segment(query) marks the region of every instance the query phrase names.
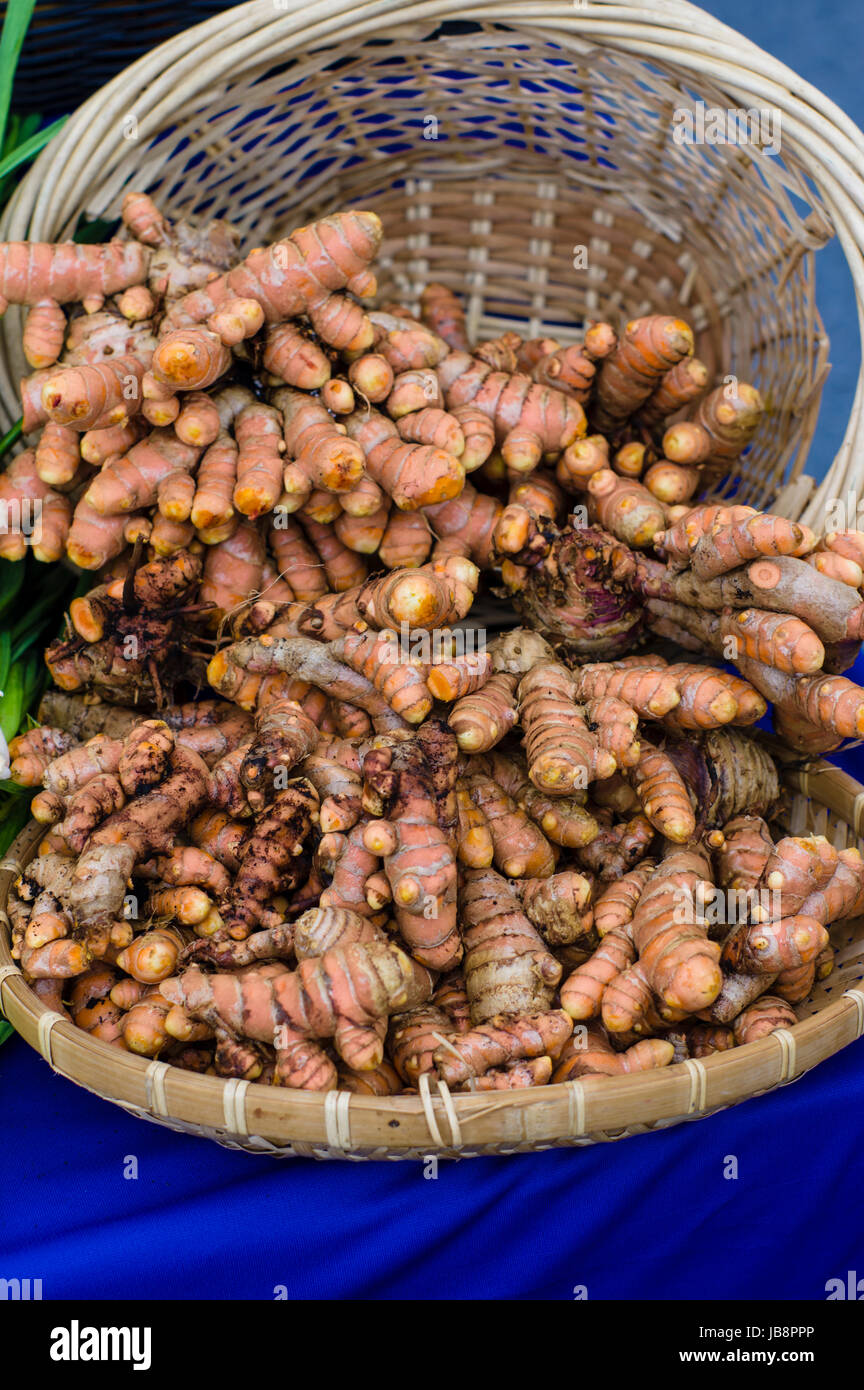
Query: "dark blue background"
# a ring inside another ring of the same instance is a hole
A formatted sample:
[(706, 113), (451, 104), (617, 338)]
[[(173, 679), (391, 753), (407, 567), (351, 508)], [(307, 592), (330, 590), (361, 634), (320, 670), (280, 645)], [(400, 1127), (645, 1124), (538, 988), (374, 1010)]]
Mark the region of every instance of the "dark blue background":
[[(437, 1180), (424, 1179), (422, 1165), (282, 1162), (235, 1153), (140, 1122), (60, 1079), (17, 1037), (0, 1049), (0, 1277), (42, 1278), (44, 1297), (272, 1299), (278, 1285), (297, 1298), (570, 1299), (575, 1285), (586, 1285), (592, 1299), (822, 1299), (826, 1281), (856, 1269), (864, 1278), (861, 1195), (864, 1178), (864, 1040), (846, 1049), (795, 1085), (716, 1117), (615, 1144), (510, 1158), (441, 1164)], [(707, 8), (789, 64), (864, 124), (860, 65), (864, 39), (864, 11), (856, 0), (714, 0)], [(836, 451), (861, 363), (852, 290), (840, 249), (829, 248), (817, 258), (818, 299), (832, 342), (833, 371), (823, 398), (822, 422), (807, 469), (820, 475)], [(864, 776), (864, 760), (857, 749), (841, 759), (849, 771)], [(128, 1155), (138, 1157), (138, 1180), (123, 1179)], [(738, 1179), (723, 1178), (728, 1156), (738, 1159)]]

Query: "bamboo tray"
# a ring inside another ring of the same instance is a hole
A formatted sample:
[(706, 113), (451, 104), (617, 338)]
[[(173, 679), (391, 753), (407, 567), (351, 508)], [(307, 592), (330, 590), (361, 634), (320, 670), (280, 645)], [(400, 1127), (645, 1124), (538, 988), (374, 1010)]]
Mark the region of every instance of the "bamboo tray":
[[(0, 866), (0, 1006), (11, 1023), (59, 1074), (140, 1117), (182, 1132), (208, 1137), (228, 1147), (274, 1156), (355, 1159), (453, 1158), (521, 1152), (605, 1142), (700, 1118), (789, 1083), (864, 1033), (864, 919), (838, 924), (831, 934), (837, 953), (836, 969), (797, 1010), (799, 1024), (741, 1048), (634, 1076), (584, 1078), (567, 1083), (497, 1094), (451, 1094), (445, 1084), (422, 1088), (420, 1097), (371, 1098), (338, 1091), (325, 1096), (194, 1074), (120, 1051), (83, 1033), (66, 1017), (46, 1009), (28, 987), (10, 955), (6, 899), (11, 882), (34, 852), (43, 828), (30, 823)], [(838, 848), (860, 844), (864, 818), (864, 786), (828, 763), (820, 762), (806, 771), (787, 771), (783, 776), (791, 795), (783, 823), (788, 832), (826, 834)]]

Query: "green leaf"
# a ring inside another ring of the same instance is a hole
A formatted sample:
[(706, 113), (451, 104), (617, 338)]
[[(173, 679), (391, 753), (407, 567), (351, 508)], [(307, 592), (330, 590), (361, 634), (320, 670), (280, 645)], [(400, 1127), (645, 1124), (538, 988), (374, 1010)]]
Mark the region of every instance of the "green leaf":
[(26, 563), (22, 560), (13, 562), (0, 562), (0, 618), (4, 617), (14, 604), (23, 586)]
[(24, 718), (26, 718), (26, 711), (34, 701), (40, 699), (47, 681), (48, 673), (44, 665), (41, 653), (35, 652), (30, 654), (25, 669), (24, 696)]
[(41, 596), (38, 602), (30, 606), (13, 625), (11, 631), (13, 661), (19, 659), (36, 641), (46, 637), (45, 629), (50, 625), (52, 630), (70, 592), (76, 585), (75, 575), (58, 564), (41, 584)]
[(14, 424), (0, 440), (0, 457), (1, 459), (21, 436), (23, 423), (23, 417)]
[(2, 699), (11, 666), (11, 636), (8, 629), (0, 629), (0, 699)]
[(26, 675), (24, 663), (17, 661), (11, 666), (4, 689), (4, 695), (0, 709), (0, 731), (8, 743), (16, 734), (26, 705)]
[(4, 179), (17, 168), (34, 158), (56, 135), (68, 119), (68, 116), (63, 116), (48, 126), (32, 135), (0, 159), (0, 179)]
[[(0, 784), (3, 790), (0, 794), (0, 824), (6, 807), (17, 801), (22, 796), (33, 796), (33, 788), (22, 786), (7, 779)], [(25, 732), (30, 716), (28, 715), (19, 727), (19, 733)]]
[(30, 112), (25, 115), (13, 113), (10, 119), (10, 131), (7, 135), (3, 152), (4, 156), (39, 131), (42, 121), (42, 116), (35, 112)]
[(4, 1020), (0, 1020), (0, 1045), (1, 1045), (12, 1036), (14, 1031), (8, 1021)]
[(35, 0), (8, 0), (0, 40), (0, 149), (4, 146), (11, 97), (15, 74), (19, 57), (35, 6)]
[(29, 796), (22, 798), (13, 798), (4, 799), (0, 816), (0, 855), (5, 855), (14, 840), (30, 819), (30, 800), (32, 796), (33, 788), (28, 788)]
[(93, 221), (80, 223), (73, 235), (73, 241), (80, 244), (101, 243), (110, 239), (110, 235), (117, 225), (117, 219), (107, 220), (99, 218)]

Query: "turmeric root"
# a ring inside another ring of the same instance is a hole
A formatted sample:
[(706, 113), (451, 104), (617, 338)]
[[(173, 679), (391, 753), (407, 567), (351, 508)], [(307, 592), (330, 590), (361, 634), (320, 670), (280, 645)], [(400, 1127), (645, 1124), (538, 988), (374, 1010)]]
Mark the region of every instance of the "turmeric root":
[(506, 331), (495, 338), (485, 340), (477, 344), (474, 349), (474, 356), (487, 364), (497, 371), (513, 372), (517, 371), (517, 351), (521, 345), (521, 337), (514, 332)]
[(398, 430), (401, 438), (406, 441), (441, 449), (461, 459), (465, 449), (465, 437), (456, 417), (441, 409), (429, 407), (407, 415), (399, 421)]
[(715, 856), (718, 886), (747, 893), (754, 889), (762, 877), (766, 865), (774, 850), (774, 843), (767, 824), (761, 817), (743, 815), (734, 818), (723, 827), (724, 843)]
[(373, 328), (375, 352), (385, 358), (395, 374), (411, 370), (435, 367), (447, 354), (447, 346), (441, 338), (423, 324), (401, 312), (394, 314), (381, 310), (370, 313)]
[(142, 400), (141, 383), (145, 368), (137, 356), (125, 355), (110, 360), (77, 366), (59, 367), (47, 376), (41, 390), (42, 405), (49, 419), (58, 424), (70, 426), (80, 431), (105, 428), (124, 423), (139, 412)]
[(403, 441), (395, 425), (382, 414), (371, 409), (366, 412), (356, 412), (347, 418), (346, 425), (350, 439), (365, 457), (366, 467), (369, 474), (390, 497), (398, 508), (409, 511), (447, 501), (461, 493), (465, 471), (455, 455), (429, 444), (418, 444)]
[(452, 351), (437, 369), (448, 411), (468, 404), (481, 409), (493, 423), (503, 459), (509, 467), (527, 472), (536, 467), (545, 453), (558, 454), (586, 432), (585, 412), (576, 400), (555, 389), (532, 382), (530, 378), (493, 369), (487, 364), (463, 352)]
[(170, 310), (163, 327), (170, 328), (202, 323), (227, 300), (236, 297), (255, 299), (262, 307), (266, 323), (281, 323), (306, 313), (319, 336), (334, 347), (361, 350), (371, 344), (372, 328), (362, 310), (337, 292), (343, 289), (368, 293), (371, 286), (369, 266), (381, 239), (381, 223), (373, 212), (353, 212), (333, 215), (293, 232), (291, 236), (265, 249), (254, 250), (239, 266), (180, 299)]
[(308, 538), (313, 544), (324, 567), (325, 575), (330, 591), (336, 593), (351, 591), (363, 584), (367, 574), (366, 564), (360, 556), (342, 543), (337, 534), (315, 520), (303, 516), (302, 524)]
[(145, 984), (159, 983), (174, 973), (185, 939), (178, 930), (171, 928), (160, 928), (137, 937), (133, 943), (118, 955), (117, 965), (134, 979)]
[(35, 369), (46, 369), (57, 361), (62, 351), (66, 328), (66, 317), (58, 302), (49, 296), (36, 301), (27, 314), (22, 335), (22, 345), (27, 362)]
[(156, 866), (160, 879), (167, 884), (175, 886), (193, 886), (205, 889), (219, 897), (226, 895), (230, 885), (229, 874), (218, 859), (202, 848), (187, 845), (177, 847), (168, 854), (157, 859)]
[(355, 393), (372, 403), (380, 403), (390, 395), (394, 384), (394, 372), (388, 361), (378, 354), (372, 352), (364, 354), (352, 362), (348, 371), (348, 379)]
[(165, 1025), (171, 1005), (159, 992), (153, 992), (131, 1007), (123, 1016), (120, 1026), (125, 1044), (129, 1051), (142, 1056), (156, 1057), (170, 1040)]
[(697, 357), (689, 356), (684, 358), (666, 372), (640, 409), (639, 419), (650, 427), (658, 424), (668, 417), (676, 414), (691, 402), (698, 398), (707, 388), (709, 380), (708, 368)]
[(814, 545), (816, 538), (808, 529), (781, 517), (763, 513), (756, 514), (725, 523), (718, 521), (708, 533), (702, 536), (692, 551), (691, 562), (695, 574), (702, 579), (711, 579), (758, 557), (799, 556)]
[(556, 1061), (572, 1030), (572, 1021), (561, 1011), (491, 1019), (486, 1023), (463, 1034), (450, 1034), (433, 1054), (438, 1073), (448, 1085), (456, 1085), (484, 1075), (490, 1068), (496, 1068), (520, 1058), (533, 1058), (547, 1055)]
[(212, 623), (216, 625), (223, 615), (240, 607), (250, 593), (260, 588), (264, 559), (264, 548), (260, 534), (252, 524), (244, 521), (229, 538), (208, 548), (199, 595), (202, 602), (213, 605)]
[(300, 778), (291, 782), (277, 795), (269, 809), (256, 823), (250, 835), (241, 848), (237, 873), (229, 902), (220, 908), (227, 935), (236, 940), (246, 939), (257, 924), (268, 899), (278, 892), (290, 891), (300, 885), (304, 868), (309, 868), (304, 852), (311, 828), (313, 815), (317, 814), (318, 798), (311, 784)]
[(135, 862), (170, 848), (176, 828), (194, 815), (206, 798), (208, 777), (206, 765), (191, 751), (175, 746), (168, 776), (145, 794), (132, 800), (121, 810), (109, 816), (93, 834), (89, 845), (75, 865), (72, 885), (67, 895), (69, 907), (79, 925), (97, 924), (107, 918), (114, 920), (121, 915), (127, 882)]
[(405, 512), (394, 508), (389, 515), (386, 527), (378, 547), (379, 560), (389, 569), (412, 568), (422, 565), (429, 555), (433, 540), (426, 517), (420, 512)]
[(643, 741), (639, 758), (629, 775), (648, 819), (666, 838), (680, 844), (687, 844), (695, 835), (696, 819), (686, 785), (671, 759), (662, 751)]
[(121, 809), (126, 799), (124, 790), (117, 777), (111, 774), (100, 774), (90, 780), (70, 797), (66, 805), (64, 817), (56, 827), (56, 833), (63, 838), (74, 853), (80, 854), (85, 847), (93, 830), (112, 813)]
[(569, 797), (547, 794), (535, 788), (521, 771), (516, 776), (512, 768), (506, 781), (500, 770), (500, 765), (496, 762), (491, 769), (493, 778), (506, 788), (508, 793), (536, 824), (552, 844), (571, 849), (579, 849), (590, 843), (598, 834), (598, 824), (591, 812), (584, 805), (585, 794), (578, 792)]
[(193, 845), (212, 856), (230, 872), (234, 874), (239, 866), (241, 849), (250, 830), (242, 821), (233, 819), (224, 811), (208, 809), (190, 820), (189, 832)]
[(348, 1066), (356, 1070), (372, 1070), (383, 1062), (383, 1045), (376, 1026), (392, 1012), (422, 1003), (432, 991), (428, 972), (390, 943), (369, 943), (337, 948), (316, 959), (301, 961), (296, 970), (266, 980), (255, 976), (205, 975), (194, 968), (160, 986), (170, 1004), (179, 1004), (194, 1017), (217, 1016), (226, 1027), (277, 1047), (277, 1084), (320, 1090), (332, 1089), (336, 1081), (335, 1067), (319, 1049), (307, 1047), (310, 1039), (332, 1037), (337, 1051)]
[(428, 522), (439, 541), (434, 553), (436, 558), (441, 547), (458, 546), (458, 551), (452, 549), (449, 553), (465, 555), (481, 568), (487, 568), (491, 565), (496, 543), (496, 532), (502, 508), (497, 500), (477, 492), (470, 483), (465, 483), (458, 495), (449, 501), (426, 507), (425, 511)]
[(560, 996), (562, 1009), (574, 1020), (584, 1020), (599, 1015), (607, 987), (630, 967), (637, 957), (628, 922), (609, 928), (604, 934), (601, 942), (587, 961), (576, 967), (563, 983)]
[(429, 668), (425, 664), (406, 659), (399, 647), (387, 633), (348, 633), (331, 646), (333, 654), (371, 682), (395, 712), (410, 724), (420, 724), (432, 709), (432, 696), (425, 680)]
[(631, 923), (632, 940), (638, 954), (638, 962), (606, 988), (603, 1004), (603, 1022), (612, 1032), (637, 1031), (651, 1000), (648, 991), (658, 995), (666, 1007), (693, 1013), (710, 1005), (721, 989), (722, 975), (719, 964), (720, 945), (708, 940), (705, 928), (699, 921), (699, 899), (710, 887), (708, 858), (702, 852), (676, 847), (664, 857), (642, 894)]
[(267, 675), (279, 671), (283, 671), (328, 691), (332, 697), (349, 702), (368, 712), (381, 730), (404, 727), (404, 721), (394, 712), (368, 679), (341, 661), (330, 647), (306, 638), (275, 638), (266, 634), (260, 638), (245, 639), (232, 645), (210, 662), (208, 678), (213, 686), (228, 693), (228, 687), (222, 683), (222, 668), (233, 665), (251, 673)]
[(739, 456), (751, 441), (762, 418), (763, 404), (758, 391), (747, 383), (737, 382), (734, 378), (725, 385), (717, 388), (700, 402), (695, 419), (707, 432), (711, 439), (711, 450), (707, 463), (726, 469)]
[(269, 326), (265, 339), (262, 361), (267, 371), (288, 385), (304, 390), (313, 391), (318, 390), (328, 382), (331, 374), (330, 361), (318, 344), (296, 323), (286, 322)]
[(437, 700), (454, 701), (464, 697), (483, 687), (487, 683), (491, 668), (491, 660), (486, 652), (472, 650), (461, 653), (457, 652), (450, 660), (435, 661), (428, 670), (427, 686)]
[(660, 503), (667, 508), (688, 502), (698, 490), (701, 484), (701, 479), (698, 469), (691, 467), (684, 467), (678, 464), (664, 459), (648, 468), (644, 476), (644, 485), (648, 492)]
[(399, 1076), (409, 1085), (416, 1085), (420, 1076), (436, 1074), (434, 1054), (437, 1048), (445, 1044), (453, 1028), (451, 1020), (447, 1013), (433, 1003), (395, 1014), (391, 1019), (388, 1035), (388, 1045)]
[(801, 906), (801, 913), (814, 917), (826, 927), (836, 921), (856, 917), (864, 908), (864, 860), (856, 848), (851, 847), (839, 852), (831, 877), (824, 885), (810, 893)]
[(723, 964), (739, 973), (757, 973), (773, 977), (782, 971), (808, 964), (815, 959), (828, 943), (827, 931), (815, 918), (799, 915), (737, 928), (727, 939), (723, 947)]
[(635, 814), (628, 819), (613, 825), (611, 815), (597, 808), (594, 813), (598, 827), (596, 833), (582, 846), (577, 849), (576, 857), (581, 866), (594, 874), (602, 882), (614, 881), (635, 866), (646, 855), (655, 837), (655, 828), (644, 814)]
[(68, 243), (50, 244), (29, 242), (0, 244), (0, 306), (4, 313), (8, 304), (36, 304), (48, 296), (59, 304), (71, 303), (95, 296), (107, 296), (144, 281), (147, 275), (149, 256), (145, 247), (135, 242), (112, 241), (103, 245)]
[(462, 969), (457, 969), (439, 979), (433, 995), (433, 1003), (448, 1016), (452, 1028), (461, 1033), (469, 1030), (471, 1026), (469, 1004)]
[(479, 772), (470, 774), (465, 780), (465, 785), (474, 805), (482, 812), (492, 840), (494, 864), (509, 878), (547, 878), (555, 869), (555, 854), (547, 838), (508, 794), (491, 777)]
[(799, 619), (785, 614), (761, 611), (757, 609), (746, 609), (733, 613), (728, 611), (721, 614), (719, 628), (721, 636), (731, 640), (730, 656), (734, 661), (741, 654), (783, 672), (798, 674), (812, 674), (822, 669), (825, 658), (825, 648), (815, 632)]
[(70, 529), (71, 506), (69, 500), (53, 490), (38, 476), (35, 452), (28, 450), (16, 456), (9, 468), (0, 477), (0, 511), (3, 517), (3, 530), (0, 534), (0, 558), (12, 561), (23, 559), (29, 544), (33, 548), (36, 558), (46, 562), (57, 560), (62, 556)]
[(805, 743), (808, 733), (819, 734), (826, 740), (825, 747), (836, 746), (831, 739), (860, 738), (864, 733), (864, 690), (843, 676), (805, 675), (794, 677), (744, 657), (737, 661), (743, 674), (774, 705), (775, 723), (781, 723), (794, 735), (793, 746), (798, 746), (797, 730), (803, 731)]
[(462, 931), (465, 950), (464, 971), (472, 1024), (480, 1024), (500, 1014), (536, 1013), (550, 1006), (553, 991), (561, 976), (561, 966), (546, 950), (542, 939), (520, 908), (518, 899), (508, 883), (491, 869), (465, 870), (461, 902), (463, 921)]
[(233, 503), (238, 511), (253, 518), (272, 510), (282, 493), (282, 451), (285, 447), (282, 437), (282, 419), (275, 408), (258, 403), (241, 409), (233, 425), (238, 450), (237, 459), (237, 480), (233, 493)]
[(589, 398), (596, 371), (595, 363), (579, 344), (564, 348), (556, 347), (534, 364), (531, 374), (535, 381), (553, 386), (584, 404)]
[(613, 430), (645, 403), (668, 372), (693, 352), (694, 342), (692, 331), (683, 320), (656, 315), (630, 321), (615, 350), (603, 361), (597, 374), (595, 390), (594, 421), (602, 431)]
[(784, 1000), (769, 995), (765, 995), (744, 1010), (734, 1022), (733, 1029), (735, 1040), (740, 1046), (769, 1035), (778, 1029), (794, 1027), (797, 1021), (794, 1011)]
[[(456, 863), (450, 837), (439, 822), (439, 799), (433, 773), (447, 755), (448, 733), (441, 725), (425, 725), (434, 741), (415, 739), (372, 750), (365, 755), (362, 766), (364, 786), (375, 794), (376, 806), (383, 818), (367, 823), (362, 839), (367, 851), (384, 859), (384, 868), (392, 893), (395, 918), (406, 944), (418, 960), (434, 969), (450, 969), (462, 957), (456, 918)], [(455, 764), (451, 783), (455, 790)]]
[(518, 706), (531, 780), (538, 789), (566, 794), (576, 788), (585, 788), (591, 780), (612, 775), (617, 766), (614, 754), (601, 747), (575, 703), (576, 685), (566, 668), (558, 663), (541, 663), (523, 677), (518, 689)]
[(279, 787), (279, 777), (284, 778), (291, 769), (313, 752), (318, 741), (318, 729), (299, 704), (292, 700), (276, 700), (258, 713), (252, 743), (245, 752), (240, 771), (240, 776), (252, 809), (259, 810), (272, 798), (274, 789)]
[(9, 747), (11, 780), (20, 786), (34, 787), (40, 784), (44, 773), (49, 764), (76, 745), (77, 737), (63, 729), (44, 726), (30, 728), (10, 741)]
[(532, 925), (536, 927), (547, 944), (552, 947), (578, 943), (591, 948), (597, 940), (592, 931), (592, 914), (588, 906), (592, 891), (592, 884), (580, 873), (568, 871), (547, 878), (514, 880), (512, 887)]
[(774, 846), (763, 871), (762, 881), (767, 888), (781, 896), (779, 902), (784, 916), (797, 913), (813, 894), (822, 891), (836, 872), (839, 854), (824, 836), (806, 837), (785, 837)]
[(633, 664), (595, 663), (585, 665), (573, 673), (576, 695), (579, 700), (601, 699), (605, 696), (621, 700), (644, 718), (657, 719), (677, 707), (680, 702), (680, 693), (676, 676), (663, 665), (659, 668), (634, 662)]
[(601, 526), (628, 545), (639, 548), (650, 546), (654, 536), (665, 528), (666, 518), (663, 507), (645, 486), (636, 481), (623, 479), (610, 469), (601, 469), (589, 478), (588, 492), (592, 502), (592, 511)]
[(401, 631), (402, 626), (431, 630), (452, 625), (466, 616), (472, 603), (479, 578), (478, 570), (472, 562), (459, 556), (451, 556), (406, 572), (395, 572), (371, 578), (363, 585), (342, 595), (333, 595), (317, 604), (303, 617), (302, 628), (325, 640), (335, 637), (363, 622), (377, 629)]
[(60, 938), (35, 949), (25, 949), (21, 954), (21, 966), (28, 976), (34, 979), (51, 978), (69, 979), (82, 974), (89, 966), (93, 958), (92, 954), (84, 942), (65, 938)]
[(284, 423), (284, 439), (288, 459), (295, 461), (313, 487), (336, 493), (348, 492), (357, 484), (364, 471), (364, 451), (353, 438), (346, 438), (342, 425), (337, 425), (324, 407), (317, 400), (286, 386), (273, 393), (273, 405), (281, 411)]
[(161, 336), (153, 356), (152, 371), (156, 380), (176, 391), (204, 390), (224, 375), (231, 361), (231, 354), (217, 334), (204, 326), (171, 330)]
[(653, 862), (646, 860), (606, 887), (598, 898), (594, 906), (594, 922), (598, 935), (602, 938), (612, 931), (627, 926), (631, 920), (640, 897), (654, 868)]
[(298, 960), (320, 957), (332, 949), (355, 943), (381, 942), (387, 940), (386, 935), (367, 918), (345, 909), (320, 907), (309, 910), (298, 918), (293, 930), (293, 947)]
[(175, 740), (173, 732), (163, 720), (148, 720), (129, 731), (125, 739), (118, 763), (118, 776), (124, 792), (131, 797), (138, 796), (161, 780), (167, 773)]
[[(186, 946), (181, 958), (182, 965), (206, 963), (222, 970), (252, 968), (260, 972), (265, 962), (270, 969), (275, 962), (291, 958), (295, 953), (295, 924), (281, 921), (274, 926), (254, 932), (248, 937), (241, 941), (217, 937), (198, 940)], [(319, 951), (307, 951), (308, 955), (323, 954)]]
[(379, 856), (366, 848), (364, 841), (366, 825), (356, 823), (346, 835), (334, 831), (325, 834), (319, 844), (316, 857), (319, 867), (332, 875), (330, 885), (320, 894), (320, 906), (346, 909), (362, 916), (371, 917), (374, 912), (367, 899), (367, 883), (379, 866)]
[(487, 868), (493, 863), (494, 847), (488, 823), (482, 809), (474, 804), (469, 788), (460, 781), (456, 790), (458, 820), (457, 843), (457, 853), (460, 862), (468, 867), (475, 868)]
[(647, 1038), (634, 1044), (622, 1052), (615, 1051), (605, 1030), (596, 1024), (576, 1029), (562, 1049), (552, 1078), (555, 1083), (573, 1080), (582, 1075), (614, 1075), (651, 1069), (668, 1065), (672, 1061), (674, 1050), (671, 1042), (657, 1038)]
[(94, 479), (85, 495), (87, 503), (101, 514), (129, 513), (151, 505), (156, 501), (159, 485), (173, 473), (189, 473), (197, 462), (199, 450), (180, 441), (171, 430), (154, 430), (148, 437), (133, 445), (127, 455), (108, 461)]
[(35, 451), (35, 467), (40, 480), (53, 486), (62, 487), (72, 483), (79, 471), (81, 460), (79, 445), (80, 435), (70, 427), (49, 422), (44, 427)]
[(424, 322), (453, 349), (457, 351), (468, 351), (469, 345), (466, 333), (466, 324), (465, 313), (457, 297), (446, 286), (430, 281), (421, 294), (421, 316)]

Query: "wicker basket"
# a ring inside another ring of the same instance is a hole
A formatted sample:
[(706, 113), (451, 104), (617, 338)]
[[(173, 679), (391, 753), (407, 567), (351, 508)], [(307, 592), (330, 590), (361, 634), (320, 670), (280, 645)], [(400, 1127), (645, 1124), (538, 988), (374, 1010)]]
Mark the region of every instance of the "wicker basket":
[[(380, 279), (383, 294), (411, 300), (430, 276), (470, 293), (470, 325), (483, 333), (511, 326), (568, 337), (586, 316), (620, 319), (649, 310), (682, 310), (698, 330), (698, 351), (719, 378), (728, 371), (756, 381), (772, 415), (731, 484), (741, 499), (818, 520), (828, 502), (855, 486), (853, 455), (864, 443), (860, 384), (842, 450), (816, 494), (802, 470), (814, 430), (829, 348), (814, 302), (813, 253), (836, 231), (848, 258), (859, 299), (864, 299), (864, 142), (858, 129), (820, 93), (741, 36), (683, 0), (635, 0), (629, 6), (573, 0), (503, 0), (494, 6), (442, 0), (415, 5), (393, 0), (255, 0), (182, 32), (118, 75), (77, 111), (21, 184), (0, 225), (4, 239), (51, 239), (72, 233), (81, 214), (116, 216), (124, 189), (147, 186), (172, 213), (228, 215), (257, 242), (343, 204), (373, 207), (386, 220)], [(701, 101), (709, 108), (780, 112), (783, 161), (753, 143), (678, 145), (672, 137), (672, 113)], [(0, 324), (0, 405), (7, 425), (18, 416), (17, 378), (24, 369), (17, 309)], [(587, 268), (574, 269), (574, 246), (587, 249)]]
[[(44, 828), (30, 823), (0, 866), (0, 1005), (11, 1023), (56, 1071), (129, 1112), (177, 1130), (214, 1139), (225, 1146), (273, 1156), (359, 1159), (450, 1158), (511, 1153), (609, 1141), (699, 1118), (792, 1081), (864, 1033), (864, 919), (838, 924), (831, 933), (837, 956), (835, 971), (797, 1011), (799, 1023), (759, 1041), (718, 1055), (632, 1076), (595, 1077), (508, 1093), (451, 1094), (445, 1084), (421, 1087), (420, 1097), (371, 1098), (338, 1091), (325, 1096), (188, 1073), (159, 1060), (151, 1062), (88, 1037), (64, 1016), (46, 1009), (28, 987), (10, 956), (6, 898), (10, 884), (34, 851)], [(789, 833), (825, 833), (838, 848), (860, 844), (864, 817), (864, 787), (837, 768), (821, 762), (807, 772), (786, 772), (791, 797), (781, 823)]]
[[(379, 266), (382, 295), (410, 300), (432, 276), (468, 294), (471, 330), (483, 334), (510, 326), (569, 338), (587, 317), (625, 318), (651, 309), (684, 312), (698, 331), (698, 351), (720, 380), (726, 370), (757, 381), (773, 417), (732, 482), (740, 497), (818, 522), (828, 500), (855, 486), (853, 456), (864, 444), (861, 385), (839, 456), (816, 493), (804, 472), (829, 352), (814, 300), (813, 254), (836, 232), (847, 255), (859, 300), (864, 301), (864, 145), (858, 129), (817, 91), (744, 39), (683, 0), (637, 0), (629, 5), (507, 0), (491, 6), (444, 0), (413, 6), (379, 0), (255, 0), (183, 33), (117, 76), (74, 115), (19, 187), (1, 222), (2, 238), (51, 239), (71, 234), (81, 216), (115, 216), (125, 189), (145, 186), (174, 214), (230, 216), (255, 244), (340, 205), (371, 206), (384, 218), (386, 235)], [(59, 1072), (143, 1117), (250, 1151), (289, 1155), (391, 1158), (509, 1152), (611, 1139), (701, 1116), (792, 1080), (864, 1032), (864, 923), (838, 928), (838, 969), (800, 1011), (799, 1027), (729, 1053), (634, 1077), (594, 1078), (519, 1093), (451, 1096), (446, 1087), (388, 1101), (335, 1092), (326, 1097), (198, 1076), (108, 1048), (44, 1009), (19, 976), (0, 931), (0, 998), (11, 1021)], [(670, 138), (673, 112), (701, 101), (711, 108), (769, 108), (782, 113), (782, 161), (754, 146), (678, 145)], [(825, 763), (807, 774), (791, 773), (793, 830), (811, 827), (846, 845), (861, 834), (864, 788)], [(16, 379), (23, 369), (18, 310), (0, 321), (0, 409), (7, 423), (18, 416)], [(18, 840), (0, 880), (1, 905), (16, 865), (32, 852), (38, 832), (31, 827)], [(574, 247), (587, 248), (587, 269), (574, 269)]]

